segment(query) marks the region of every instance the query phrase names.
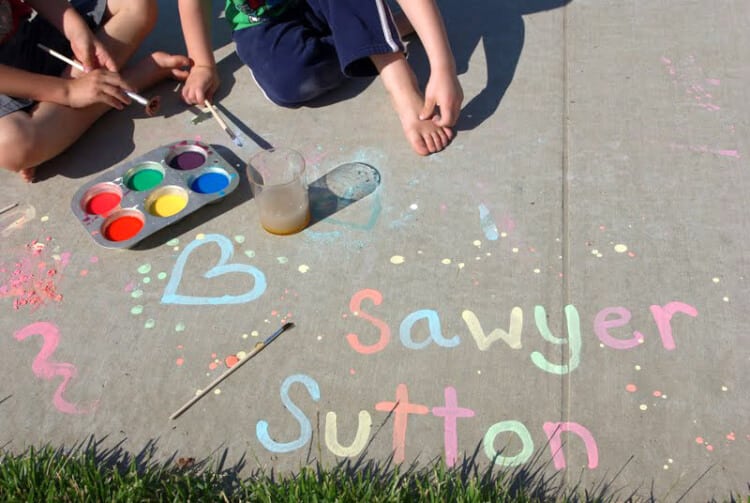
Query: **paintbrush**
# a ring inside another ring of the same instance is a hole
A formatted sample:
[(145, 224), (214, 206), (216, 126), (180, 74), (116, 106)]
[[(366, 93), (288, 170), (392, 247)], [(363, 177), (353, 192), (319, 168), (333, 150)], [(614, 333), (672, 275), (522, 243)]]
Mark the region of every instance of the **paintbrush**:
[(177, 418), (221, 382), (238, 369), (245, 363), (255, 356), (280, 335), (287, 330), (294, 327), (294, 323), (288, 322), (283, 325), (275, 332), (264, 341), (257, 344), (252, 351), (227, 370), (196, 395), (184, 405), (170, 416), (170, 419), (173, 420)]
[[(147, 114), (150, 116), (154, 116), (160, 105), (160, 99), (158, 96), (148, 99), (134, 92), (126, 90), (122, 91), (133, 100), (144, 106)], [(84, 66), (80, 63), (38, 42), (38, 47), (52, 56), (64, 62), (82, 72), (86, 72)]]
[(18, 203), (13, 203), (9, 205), (0, 209), (0, 214), (2, 214), (13, 209), (14, 208), (18, 206)]
[(219, 125), (229, 136), (232, 140), (234, 144), (241, 147), (242, 143), (239, 139), (229, 127), (212, 104), (209, 100), (205, 100), (204, 103), (211, 113)]

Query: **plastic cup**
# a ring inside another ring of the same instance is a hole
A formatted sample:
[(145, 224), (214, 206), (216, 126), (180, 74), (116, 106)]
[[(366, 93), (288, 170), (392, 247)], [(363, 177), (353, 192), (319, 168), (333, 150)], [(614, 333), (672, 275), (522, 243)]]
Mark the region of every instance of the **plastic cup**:
[(247, 171), (251, 189), (259, 211), (260, 222), (264, 229), (272, 234), (287, 235), (296, 233), (304, 229), (310, 223), (310, 209), (308, 187), (305, 171), (305, 161), (301, 154), (294, 150), (286, 148), (273, 148), (256, 153), (249, 159)]

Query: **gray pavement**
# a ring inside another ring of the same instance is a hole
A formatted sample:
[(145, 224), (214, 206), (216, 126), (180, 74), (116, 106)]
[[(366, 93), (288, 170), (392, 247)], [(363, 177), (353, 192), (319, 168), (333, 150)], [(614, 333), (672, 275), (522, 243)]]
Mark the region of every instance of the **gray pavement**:
[[(411, 152), (379, 81), (355, 82), (315, 106), (286, 111), (267, 102), (235, 55), (223, 20), (217, 19), (214, 40), (224, 85), (216, 103), (245, 143), (237, 148), (214, 122), (181, 105), (173, 82), (148, 91), (162, 96), (162, 114), (151, 119), (135, 108), (105, 116), (76, 146), (40, 170), (41, 181), (29, 185), (4, 172), (0, 208), (18, 203), (0, 216), (0, 351), (0, 447), (15, 452), (44, 443), (70, 447), (91, 438), (136, 453), (150, 447), (158, 458), (224, 456), (226, 464), (244, 463), (245, 470), (292, 471), (314, 460), (330, 465), (347, 458), (426, 463), (438, 456), (455, 465), (476, 454), (477, 463), (521, 467), (540, 462), (560, 480), (590, 488), (609, 482), (621, 497), (632, 492), (661, 501), (702, 501), (750, 492), (750, 415), (747, 332), (748, 156), (750, 5), (746, 2), (544, 1), (442, 2), (467, 99), (455, 141), (445, 152), (422, 159)], [(242, 174), (239, 187), (221, 202), (201, 208), (129, 249), (106, 249), (93, 240), (70, 208), (80, 187), (160, 146), (184, 139), (207, 142)], [(280, 238), (263, 232), (243, 171), (248, 156), (268, 145), (294, 147), (304, 154), (315, 191), (316, 222), (300, 234)], [(168, 416), (287, 320), (295, 325), (176, 420)], [(182, 50), (174, 7), (163, 1), (161, 20), (143, 50)], [(410, 57), (424, 83), (428, 66), (418, 41), (410, 42)], [(354, 161), (370, 165), (376, 173), (344, 166)]]

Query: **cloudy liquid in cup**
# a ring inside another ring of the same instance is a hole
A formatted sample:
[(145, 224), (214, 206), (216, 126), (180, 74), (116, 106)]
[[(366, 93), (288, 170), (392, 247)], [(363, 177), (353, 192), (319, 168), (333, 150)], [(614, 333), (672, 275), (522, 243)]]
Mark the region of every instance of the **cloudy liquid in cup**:
[(289, 187), (271, 187), (264, 190), (258, 195), (258, 205), (261, 224), (266, 231), (279, 235), (293, 234), (302, 230), (310, 223), (309, 197), (307, 191), (298, 186)]

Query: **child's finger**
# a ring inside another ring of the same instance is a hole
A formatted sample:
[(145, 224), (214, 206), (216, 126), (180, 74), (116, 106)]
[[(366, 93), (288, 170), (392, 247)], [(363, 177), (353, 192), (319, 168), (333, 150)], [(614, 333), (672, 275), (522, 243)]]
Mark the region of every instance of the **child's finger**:
[(425, 120), (429, 119), (433, 116), (435, 109), (436, 105), (436, 101), (431, 98), (427, 98), (421, 112), (419, 114), (419, 120)]

